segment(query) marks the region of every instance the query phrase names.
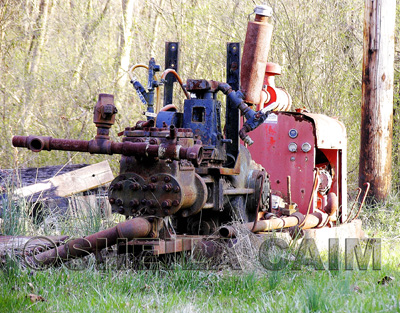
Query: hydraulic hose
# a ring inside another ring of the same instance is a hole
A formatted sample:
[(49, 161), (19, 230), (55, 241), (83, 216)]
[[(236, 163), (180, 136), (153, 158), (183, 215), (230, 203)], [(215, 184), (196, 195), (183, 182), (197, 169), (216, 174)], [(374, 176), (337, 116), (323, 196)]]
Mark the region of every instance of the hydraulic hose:
[(171, 69), (167, 69), (162, 73), (161, 77), (161, 81), (165, 81), (166, 76), (170, 73), (171, 73), (175, 76), (179, 83), (183, 91), (184, 92), (187, 99), (191, 99), (190, 95), (186, 89), (183, 84), (183, 82), (181, 78), (175, 70)]

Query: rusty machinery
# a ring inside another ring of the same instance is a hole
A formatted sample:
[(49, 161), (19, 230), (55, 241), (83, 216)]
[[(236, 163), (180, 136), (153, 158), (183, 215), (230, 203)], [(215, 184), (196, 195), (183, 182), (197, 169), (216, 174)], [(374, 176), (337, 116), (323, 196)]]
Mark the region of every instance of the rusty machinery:
[[(208, 235), (219, 229), (222, 236), (233, 236), (233, 228), (220, 226), (234, 220), (240, 220), (252, 231), (257, 232), (296, 226), (303, 228), (321, 227), (348, 221), (346, 197), (346, 132), (342, 123), (335, 119), (301, 110), (290, 112), (291, 98), (285, 90), (275, 86), (274, 76), (282, 74), (280, 66), (267, 61), (273, 26), (267, 21), (273, 12), (268, 6), (256, 6), (254, 21), (249, 21), (242, 59), (238, 42), (227, 45), (227, 83), (201, 79), (188, 79), (185, 85), (177, 73), (179, 43), (166, 43), (166, 69), (158, 81), (155, 74), (161, 70), (152, 57), (148, 65), (139, 64), (130, 69), (131, 82), (143, 104), (147, 106), (146, 119), (122, 131), (122, 142), (110, 141), (109, 132), (117, 114), (112, 95), (101, 94), (94, 110), (94, 121), (98, 134), (90, 141), (62, 139), (38, 136), (15, 136), (12, 144), (17, 147), (25, 147), (33, 151), (50, 150), (80, 151), (95, 154), (121, 154), (120, 173), (109, 186), (108, 197), (113, 212), (132, 218), (122, 229), (137, 227), (141, 232), (113, 231), (113, 234), (129, 233), (129, 239), (136, 237), (164, 237), (171, 234)], [(181, 113), (172, 102), (173, 85), (177, 80), (186, 96)], [(148, 71), (147, 91), (135, 77), (134, 70), (138, 67), (145, 67)], [(221, 114), (223, 107), (217, 98), (218, 91), (226, 94), (225, 128), (222, 128)], [(159, 87), (164, 84), (164, 105), (159, 109)], [(239, 138), (246, 144), (241, 146)], [(158, 96), (155, 102), (155, 90)]]

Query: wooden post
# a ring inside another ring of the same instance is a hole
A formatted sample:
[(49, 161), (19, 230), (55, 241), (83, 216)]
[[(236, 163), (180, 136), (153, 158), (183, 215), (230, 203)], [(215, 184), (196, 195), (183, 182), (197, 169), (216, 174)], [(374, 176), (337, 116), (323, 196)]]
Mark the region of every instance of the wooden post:
[(371, 183), (370, 197), (374, 200), (379, 201), (385, 200), (390, 190), (391, 182), (391, 164), (392, 142), (394, 60), (394, 34), (396, 7), (396, 0), (365, 0), (364, 27), (363, 66), (362, 91), (362, 108), (359, 183), (361, 188), (366, 181)]

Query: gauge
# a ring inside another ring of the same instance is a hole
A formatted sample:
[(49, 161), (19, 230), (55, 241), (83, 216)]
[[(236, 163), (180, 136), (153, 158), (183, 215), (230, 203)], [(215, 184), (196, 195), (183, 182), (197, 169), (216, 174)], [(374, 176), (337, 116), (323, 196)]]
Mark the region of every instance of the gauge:
[(298, 131), (295, 129), (290, 129), (288, 135), (289, 133), (289, 137), (293, 139), (297, 137), (298, 135)]
[(301, 148), (303, 152), (307, 152), (306, 153), (310, 151), (312, 147), (310, 146), (312, 145), (307, 142), (306, 142), (304, 143), (303, 143)]
[(292, 152), (296, 152), (297, 150), (297, 144), (293, 142), (289, 144), (288, 147), (289, 151)]

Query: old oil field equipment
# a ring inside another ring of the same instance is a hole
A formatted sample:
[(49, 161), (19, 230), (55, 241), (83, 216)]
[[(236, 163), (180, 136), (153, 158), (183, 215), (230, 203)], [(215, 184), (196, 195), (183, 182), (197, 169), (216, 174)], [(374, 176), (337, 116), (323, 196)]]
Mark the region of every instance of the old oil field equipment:
[[(67, 252), (72, 256), (80, 256), (84, 252), (105, 247), (106, 243), (99, 245), (97, 238), (107, 238), (107, 245), (115, 244), (118, 238), (141, 239), (133, 241), (133, 245), (146, 244), (146, 238), (181, 238), (181, 242), (172, 248), (165, 246), (164, 253), (189, 249), (182, 240), (193, 236), (214, 234), (218, 231), (221, 236), (235, 236), (234, 229), (226, 224), (235, 220), (241, 221), (252, 232), (263, 232), (292, 227), (304, 229), (330, 227), (349, 222), (353, 218), (347, 210), (346, 153), (346, 131), (344, 125), (336, 119), (302, 110), (290, 111), (291, 99), (286, 90), (275, 86), (274, 76), (281, 74), (281, 66), (267, 62), (273, 26), (267, 22), (272, 13), (269, 7), (262, 5), (255, 8), (255, 20), (249, 22), (242, 57), (239, 43), (227, 44), (227, 83), (201, 79), (190, 79), (184, 84), (177, 73), (178, 55), (178, 43), (166, 43), (166, 68), (159, 81), (154, 78), (160, 68), (152, 57), (148, 65), (139, 65), (148, 69), (147, 91), (134, 76), (135, 66), (129, 71), (132, 83), (143, 103), (147, 105), (146, 120), (137, 122), (135, 126), (124, 128), (122, 142), (110, 141), (109, 133), (117, 113), (113, 95), (101, 94), (94, 109), (94, 121), (98, 133), (91, 141), (52, 138), (40, 136), (14, 136), (12, 142), (15, 147), (24, 147), (36, 152), (43, 150), (59, 150), (88, 152), (92, 154), (121, 154), (120, 173), (109, 186), (108, 199), (114, 213), (125, 215), (127, 220), (113, 228), (81, 239), (72, 240), (65, 245), (38, 255), (37, 260), (46, 260), (57, 255), (64, 257)], [(173, 81), (178, 81), (186, 97), (182, 113), (172, 103)], [(155, 101), (155, 90), (164, 84), (164, 106), (158, 110)], [(222, 104), (217, 99), (218, 91), (226, 95), (225, 128), (221, 125)], [(78, 243), (81, 249), (74, 249)]]

